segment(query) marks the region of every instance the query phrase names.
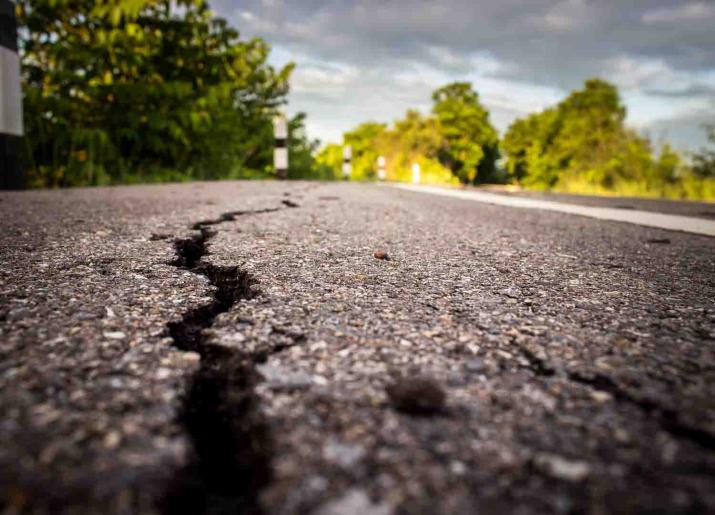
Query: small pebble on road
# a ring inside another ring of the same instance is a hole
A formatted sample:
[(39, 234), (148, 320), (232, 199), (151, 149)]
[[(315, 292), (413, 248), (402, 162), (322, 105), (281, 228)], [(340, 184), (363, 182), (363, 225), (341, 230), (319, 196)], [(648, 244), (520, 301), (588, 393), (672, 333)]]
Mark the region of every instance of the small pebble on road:
[(446, 395), (442, 388), (437, 382), (430, 378), (424, 377), (415, 377), (413, 378), (403, 378), (398, 380), (386, 388), (389, 399), (392, 405), (398, 410), (406, 413), (426, 415), (435, 414), (442, 411), (445, 407)]
[(591, 469), (588, 463), (580, 460), (570, 460), (560, 456), (543, 453), (536, 456), (534, 460), (536, 467), (554, 478), (569, 482), (579, 482), (587, 478), (591, 471)]

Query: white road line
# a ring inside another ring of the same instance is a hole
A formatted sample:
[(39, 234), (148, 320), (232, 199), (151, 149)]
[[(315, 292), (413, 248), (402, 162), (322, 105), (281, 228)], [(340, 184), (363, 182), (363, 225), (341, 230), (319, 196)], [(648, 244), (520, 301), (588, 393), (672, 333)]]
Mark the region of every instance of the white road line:
[(584, 206), (550, 201), (499, 195), (485, 192), (406, 184), (391, 184), (392, 187), (412, 191), (432, 194), (518, 208), (547, 210), (605, 220), (622, 222), (663, 229), (711, 236), (715, 237), (715, 221), (692, 217), (664, 214), (639, 210), (628, 210), (613, 208)]

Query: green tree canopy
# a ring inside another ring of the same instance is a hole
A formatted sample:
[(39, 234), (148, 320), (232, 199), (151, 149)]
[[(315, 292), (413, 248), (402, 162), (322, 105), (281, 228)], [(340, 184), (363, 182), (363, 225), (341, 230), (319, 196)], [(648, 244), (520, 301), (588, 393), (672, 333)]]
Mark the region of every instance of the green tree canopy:
[(260, 39), (245, 40), (221, 18), (215, 17), (204, 0), (20, 0), (19, 7), (25, 101), (27, 164), (34, 185), (58, 186), (187, 177), (210, 178), (227, 177), (241, 169), (268, 170), (272, 159), (272, 118), (278, 106), (285, 102), (292, 64), (278, 71), (267, 64), (269, 46)]
[[(498, 137), (488, 118), (488, 112), (479, 102), (477, 94), (468, 83), (455, 83), (436, 90), (432, 96), (434, 103), (431, 115), (424, 115), (413, 109), (408, 110), (403, 118), (396, 120), (391, 127), (375, 122), (367, 122), (344, 134), (344, 143), (353, 147), (353, 178), (360, 180), (375, 177), (377, 156), (385, 156), (387, 163), (386, 169), (389, 180), (411, 180), (413, 163), (420, 164), (422, 181), (445, 183), (460, 181), (464, 183), (499, 179), (495, 169), (498, 156)], [(331, 145), (321, 151), (317, 160), (324, 166), (332, 167), (336, 176), (342, 160), (337, 146)]]
[(290, 163), (288, 174), (289, 179), (330, 179), (334, 178), (330, 174), (326, 174), (324, 169), (318, 169), (316, 165), (315, 154), (320, 144), (318, 140), (311, 140), (308, 136), (305, 125), (306, 117), (305, 113), (300, 112), (288, 121), (289, 138), (288, 139), (288, 148)]
[(697, 152), (695, 154), (693, 158), (693, 170), (696, 176), (703, 178), (708, 178), (715, 179), (715, 124), (705, 125), (707, 137), (711, 148), (704, 148)]
[(515, 121), (508, 129), (500, 145), (507, 157), (505, 168), (512, 179), (527, 187), (568, 191), (597, 193), (620, 192), (630, 194), (668, 195), (700, 198), (707, 197), (712, 186), (695, 180), (677, 152), (670, 146), (663, 145), (658, 156), (654, 155), (651, 142), (625, 125), (626, 110), (615, 87), (603, 80), (591, 79), (586, 82), (583, 89), (574, 92), (554, 107)]
[(473, 183), (484, 182), (495, 178), (496, 164), (498, 157), (498, 134), (489, 121), (489, 112), (480, 104), (478, 95), (473, 89), (470, 83), (456, 82), (438, 89), (432, 94), (433, 104), (432, 112), (440, 126), (443, 142), (439, 152), (439, 159), (462, 183)]
[(344, 134), (344, 144), (352, 146), (352, 164), (353, 166), (352, 177), (358, 180), (369, 179), (374, 179), (376, 175), (376, 162), (379, 155), (380, 143), (380, 139), (384, 134), (386, 130), (386, 125), (374, 122), (366, 122), (359, 125), (354, 129)]

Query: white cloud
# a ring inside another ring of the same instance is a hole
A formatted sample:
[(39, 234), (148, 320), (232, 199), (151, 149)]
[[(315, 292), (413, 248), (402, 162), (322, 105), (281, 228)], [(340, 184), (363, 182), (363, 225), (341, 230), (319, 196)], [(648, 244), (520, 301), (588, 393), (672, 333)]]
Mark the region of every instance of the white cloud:
[(333, 97), (344, 94), (346, 87), (357, 79), (359, 75), (358, 70), (352, 67), (321, 65), (307, 63), (295, 69), (291, 83), (291, 89), (294, 93), (301, 94), (320, 94)]
[(585, 0), (567, 0), (558, 3), (548, 8), (546, 12), (540, 15), (532, 17), (530, 20), (533, 25), (550, 30), (567, 32), (574, 31), (585, 26), (592, 19), (590, 16), (591, 9)]
[(661, 120), (692, 115), (694, 113), (706, 113), (712, 106), (707, 98), (689, 97), (674, 99), (654, 96), (639, 92), (623, 92), (623, 98), (628, 108), (628, 123), (638, 127), (645, 127)]
[(624, 89), (642, 89), (655, 86), (678, 87), (678, 82), (683, 82), (683, 78), (679, 77), (662, 59), (645, 59), (624, 55), (619, 56), (606, 61), (606, 77), (618, 86)]
[(676, 6), (659, 8), (647, 11), (642, 15), (641, 20), (644, 24), (648, 25), (672, 23), (685, 22), (712, 18), (715, 14), (715, 5), (703, 2), (692, 2)]
[(235, 10), (233, 15), (240, 19), (239, 28), (246, 26), (250, 27), (252, 32), (257, 33), (271, 33), (277, 30), (278, 26), (274, 21), (267, 19), (261, 17), (254, 12), (247, 10)]

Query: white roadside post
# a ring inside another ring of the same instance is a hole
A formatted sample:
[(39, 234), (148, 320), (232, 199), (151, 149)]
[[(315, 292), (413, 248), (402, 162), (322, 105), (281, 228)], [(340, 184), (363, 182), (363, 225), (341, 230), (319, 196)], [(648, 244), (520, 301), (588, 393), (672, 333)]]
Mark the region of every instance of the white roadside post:
[(378, 180), (383, 181), (385, 180), (386, 176), (385, 168), (386, 162), (386, 160), (384, 156), (380, 156), (377, 158), (377, 162), (378, 172), (377, 171)]
[(352, 162), (351, 164), (352, 156), (352, 148), (350, 145), (346, 145), (343, 150), (343, 163), (342, 168), (343, 174), (345, 179), (350, 179), (352, 171)]
[(415, 185), (420, 183), (420, 166), (417, 162), (412, 165), (412, 181)]
[(25, 187), (24, 175), (20, 167), (19, 158), (20, 141), (23, 135), (22, 100), (20, 81), (20, 63), (17, 44), (17, 25), (15, 9), (15, 3), (8, 0), (0, 0), (0, 189), (21, 189)]
[(289, 161), (287, 144), (288, 132), (288, 128), (286, 118), (280, 115), (273, 119), (275, 144), (274, 151), (274, 166), (277, 177), (284, 180), (288, 178), (288, 171)]

